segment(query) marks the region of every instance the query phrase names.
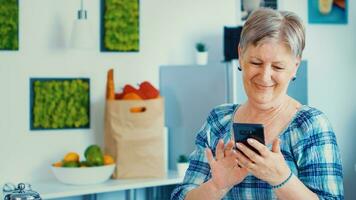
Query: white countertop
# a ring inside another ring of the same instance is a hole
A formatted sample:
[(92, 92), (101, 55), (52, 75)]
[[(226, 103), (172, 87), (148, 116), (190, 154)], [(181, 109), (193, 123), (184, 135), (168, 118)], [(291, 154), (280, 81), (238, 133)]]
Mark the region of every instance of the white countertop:
[(136, 189), (148, 187), (162, 186), (167, 185), (178, 184), (183, 181), (183, 177), (178, 177), (178, 173), (174, 171), (170, 171), (167, 176), (163, 178), (137, 179), (133, 179), (117, 180), (111, 179), (105, 182), (100, 184), (86, 185), (70, 185), (64, 184), (60, 182), (55, 179), (43, 181), (35, 182), (31, 183), (33, 190), (37, 191), (41, 195), (42, 199), (50, 199), (82, 195), (99, 193), (119, 191), (132, 189)]

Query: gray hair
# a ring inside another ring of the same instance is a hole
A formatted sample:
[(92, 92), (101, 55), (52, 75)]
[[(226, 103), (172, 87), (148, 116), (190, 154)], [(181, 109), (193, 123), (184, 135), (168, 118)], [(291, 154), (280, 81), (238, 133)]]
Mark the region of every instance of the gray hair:
[(248, 45), (252, 44), (256, 46), (270, 39), (275, 39), (279, 41), (284, 43), (291, 51), (296, 57), (302, 57), (302, 53), (304, 49), (305, 45), (305, 29), (302, 21), (295, 13), (287, 11), (279, 11), (268, 8), (260, 8), (252, 13), (248, 18), (243, 27), (242, 31), (239, 45), (243, 52), (245, 51)]

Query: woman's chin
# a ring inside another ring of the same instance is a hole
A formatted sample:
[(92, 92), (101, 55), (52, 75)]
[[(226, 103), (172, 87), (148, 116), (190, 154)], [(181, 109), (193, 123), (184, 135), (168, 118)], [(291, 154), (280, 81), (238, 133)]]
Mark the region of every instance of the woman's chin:
[(251, 98), (251, 99), (254, 103), (255, 104), (262, 106), (267, 106), (272, 105), (274, 101), (272, 100), (274, 99), (268, 96), (267, 97), (263, 97)]

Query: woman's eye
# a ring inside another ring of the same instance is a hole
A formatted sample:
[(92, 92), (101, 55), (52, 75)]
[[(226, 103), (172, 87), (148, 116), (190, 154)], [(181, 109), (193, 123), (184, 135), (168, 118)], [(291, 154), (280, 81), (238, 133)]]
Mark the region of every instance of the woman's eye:
[(285, 68), (278, 66), (273, 66), (273, 68), (275, 68), (277, 70), (283, 70)]
[(252, 65), (261, 65), (263, 63), (255, 62), (251, 62)]

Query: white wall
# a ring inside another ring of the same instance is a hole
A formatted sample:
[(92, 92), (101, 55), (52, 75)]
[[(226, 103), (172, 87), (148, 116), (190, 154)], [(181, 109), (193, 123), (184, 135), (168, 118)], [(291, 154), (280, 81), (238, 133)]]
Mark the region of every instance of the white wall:
[[(68, 43), (72, 24), (75, 18), (80, 1), (66, 0), (59, 1), (53, 0), (32, 0), (30, 1), (20, 1), (20, 50), (13, 52), (4, 51), (0, 52), (0, 88), (2, 92), (0, 100), (0, 184), (4, 182), (32, 181), (52, 177), (49, 167), (52, 162), (60, 159), (68, 151), (82, 152), (89, 143), (102, 143), (105, 81), (107, 69), (113, 67), (115, 71), (116, 84), (122, 86), (126, 83), (134, 84), (148, 80), (158, 87), (158, 66), (166, 64), (192, 64), (194, 60), (194, 47), (196, 42), (201, 41), (207, 42), (211, 53), (210, 62), (219, 62), (222, 58), (222, 35), (223, 25), (235, 23), (235, 0), (227, 0), (223, 2), (215, 0), (182, 0), (176, 1), (158, 0), (140, 1), (140, 53), (99, 53), (99, 0), (84, 1), (97, 43), (97, 49), (93, 52), (79, 52), (69, 50)], [(91, 77), (91, 130), (42, 131), (29, 131), (29, 77), (75, 77), (78, 76)]]
[[(140, 21), (140, 53), (100, 53), (98, 50), (94, 52), (74, 52), (67, 49), (71, 27), (80, 3), (72, 0), (32, 0), (30, 1), (20, 1), (20, 50), (15, 52), (0, 51), (0, 91), (2, 92), (0, 100), (0, 184), (4, 182), (31, 181), (48, 178), (52, 176), (49, 170), (49, 164), (63, 156), (68, 151), (80, 152), (90, 143), (102, 143), (104, 93), (106, 72), (109, 67), (115, 68), (116, 84), (121, 86), (125, 83), (135, 84), (144, 80), (148, 80), (158, 87), (158, 66), (166, 64), (190, 64), (194, 62), (194, 43), (201, 40), (207, 42), (210, 50), (210, 62), (222, 60), (222, 25), (234, 24), (239, 13), (238, 6), (235, 0), (141, 0)], [(353, 199), (356, 195), (353, 187), (356, 183), (354, 146), (356, 125), (356, 93), (354, 75), (356, 71), (354, 64), (356, 45), (355, 37), (356, 25), (355, 19), (356, 3), (349, 0), (349, 23), (345, 25), (307, 25), (307, 45), (304, 58), (308, 60), (309, 72), (309, 101), (311, 105), (321, 109), (328, 115), (335, 129), (343, 160), (346, 199)], [(67, 77), (86, 76), (91, 78), (91, 129), (87, 130), (52, 131), (29, 132), (29, 77)], [(99, 0), (85, 1), (95, 37), (99, 39)], [(307, 1), (298, 1), (278, 0), (282, 9), (295, 11), (307, 22)]]

